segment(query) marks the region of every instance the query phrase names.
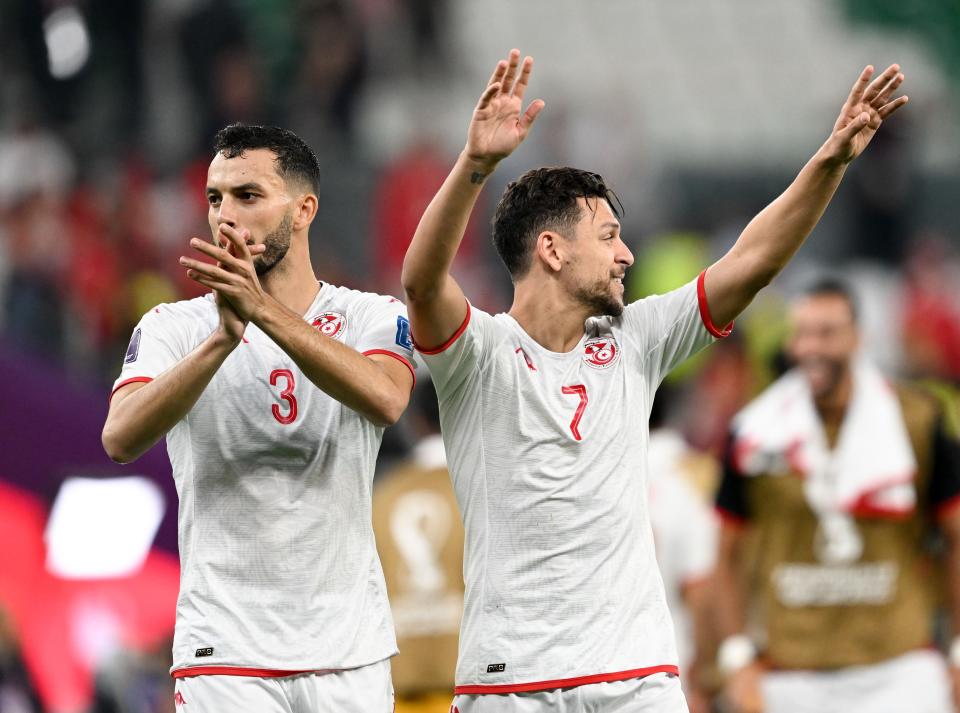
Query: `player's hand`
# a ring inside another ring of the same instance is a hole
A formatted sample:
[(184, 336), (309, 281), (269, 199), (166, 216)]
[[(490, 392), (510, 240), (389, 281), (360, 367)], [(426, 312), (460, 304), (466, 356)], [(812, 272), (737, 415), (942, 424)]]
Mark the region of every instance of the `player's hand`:
[(893, 94), (905, 79), (898, 64), (893, 64), (871, 82), (874, 71), (873, 66), (867, 66), (853, 86), (836, 122), (831, 136), (824, 145), (823, 149), (830, 160), (842, 165), (850, 162), (862, 153), (884, 121), (909, 100), (906, 95), (891, 100)]
[(266, 304), (266, 295), (259, 281), (253, 261), (253, 253), (263, 252), (264, 246), (247, 246), (248, 233), (245, 229), (242, 233), (228, 224), (221, 224), (214, 244), (194, 237), (189, 244), (197, 251), (216, 260), (216, 264), (181, 256), (180, 263), (187, 268), (188, 277), (215, 291), (218, 300), (225, 298), (234, 311), (245, 324)]
[(764, 669), (760, 663), (754, 662), (732, 673), (726, 683), (723, 694), (732, 711), (736, 713), (762, 713), (764, 708), (760, 682)]
[(521, 115), (523, 99), (532, 69), (533, 59), (526, 56), (521, 67), (519, 50), (513, 49), (506, 60), (500, 60), (475, 108), (469, 128), (465, 153), (471, 160), (492, 166), (513, 152), (526, 137), (534, 121), (545, 105), (539, 98), (531, 103)]

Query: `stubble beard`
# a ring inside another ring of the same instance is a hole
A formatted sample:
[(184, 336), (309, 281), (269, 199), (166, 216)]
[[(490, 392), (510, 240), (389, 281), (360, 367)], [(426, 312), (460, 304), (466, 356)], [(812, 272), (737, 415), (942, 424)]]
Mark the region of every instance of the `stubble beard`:
[(578, 288), (574, 293), (575, 299), (588, 310), (591, 316), (602, 316), (606, 315), (618, 317), (623, 313), (624, 303), (614, 295), (612, 289), (612, 281), (608, 279), (597, 281), (588, 286)]
[(284, 258), (290, 247), (292, 235), (292, 213), (288, 212), (275, 229), (265, 236), (263, 243), (265, 247), (265, 252), (255, 258), (254, 263), (256, 274), (261, 277), (273, 270)]

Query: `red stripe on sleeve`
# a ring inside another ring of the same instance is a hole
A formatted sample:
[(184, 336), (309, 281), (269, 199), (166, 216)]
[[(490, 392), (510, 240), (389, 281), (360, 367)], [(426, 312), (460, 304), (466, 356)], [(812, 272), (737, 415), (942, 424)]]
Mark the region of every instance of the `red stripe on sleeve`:
[(455, 343), (458, 338), (464, 333), (469, 323), (471, 316), (471, 307), (469, 301), (466, 302), (467, 310), (464, 320), (459, 327), (449, 339), (438, 347), (430, 348), (425, 348), (418, 344), (415, 337), (412, 336), (414, 345), (419, 352), (425, 355), (434, 355), (442, 353)]
[(411, 389), (411, 391), (416, 384), (416, 378), (415, 369), (408, 359), (401, 355), (389, 350), (381, 349), (373, 349), (363, 352), (363, 355), (368, 356), (380, 354), (391, 357), (399, 361), (405, 365), (410, 372), (413, 382)]
[(724, 338), (730, 335), (734, 325), (732, 320), (724, 329), (719, 329), (714, 323), (710, 315), (705, 289), (705, 279), (706, 269), (704, 269), (697, 278), (697, 290), (699, 310), (701, 318), (706, 329), (716, 338)]
[(129, 384), (138, 382), (147, 383), (151, 382), (154, 378), (142, 376), (140, 377), (132, 377), (121, 382), (112, 390), (108, 399), (108, 403), (112, 399), (115, 393), (121, 388)]

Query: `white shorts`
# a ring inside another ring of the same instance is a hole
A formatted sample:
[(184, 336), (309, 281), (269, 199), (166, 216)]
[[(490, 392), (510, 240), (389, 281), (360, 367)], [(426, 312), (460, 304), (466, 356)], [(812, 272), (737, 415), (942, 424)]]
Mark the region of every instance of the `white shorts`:
[(776, 671), (763, 675), (762, 686), (766, 713), (954, 713), (949, 679), (945, 661), (937, 651), (919, 650), (876, 664), (823, 672), (807, 671)]
[(308, 673), (282, 677), (262, 677), (222, 675), (204, 675), (176, 679), (174, 699), (177, 713), (392, 713), (394, 706), (394, 696), (389, 658), (379, 662), (359, 668), (320, 673)]
[(574, 687), (533, 692), (502, 694), (455, 695), (449, 713), (554, 713), (650, 713), (688, 713), (688, 708), (681, 688), (679, 676), (667, 673), (658, 673), (647, 676), (620, 681), (589, 684)]

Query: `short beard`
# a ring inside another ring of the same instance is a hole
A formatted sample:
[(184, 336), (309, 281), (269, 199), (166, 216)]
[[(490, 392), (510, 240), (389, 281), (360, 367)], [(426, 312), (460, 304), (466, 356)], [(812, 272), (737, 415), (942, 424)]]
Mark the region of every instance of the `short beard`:
[(623, 312), (624, 304), (611, 293), (611, 280), (599, 280), (588, 287), (580, 287), (575, 290), (573, 295), (577, 302), (589, 311), (590, 316), (610, 315), (618, 318)]
[(265, 236), (263, 243), (265, 251), (254, 260), (255, 270), (258, 276), (263, 277), (281, 262), (289, 250), (292, 234), (292, 212), (288, 212), (275, 229)]

